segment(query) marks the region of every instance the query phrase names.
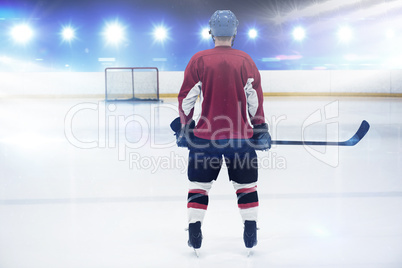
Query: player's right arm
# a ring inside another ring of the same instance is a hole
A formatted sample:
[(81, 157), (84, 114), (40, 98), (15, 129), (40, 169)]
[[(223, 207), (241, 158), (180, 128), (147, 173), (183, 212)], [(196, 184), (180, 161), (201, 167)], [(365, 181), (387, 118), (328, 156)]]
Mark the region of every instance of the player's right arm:
[(244, 88), (246, 95), (248, 107), (248, 111), (251, 122), (253, 126), (260, 125), (265, 123), (265, 117), (263, 108), (263, 104), (264, 98), (262, 89), (261, 84), (261, 77), (259, 71), (256, 66), (253, 60), (248, 57), (244, 64), (243, 79), (246, 79)]

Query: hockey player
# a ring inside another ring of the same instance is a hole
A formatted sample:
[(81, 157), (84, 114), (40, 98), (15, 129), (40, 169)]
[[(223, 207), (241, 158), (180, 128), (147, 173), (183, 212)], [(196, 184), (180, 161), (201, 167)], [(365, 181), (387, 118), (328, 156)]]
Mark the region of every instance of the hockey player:
[[(171, 123), (176, 133), (178, 147), (189, 147), (188, 180), (189, 178), (188, 207), (189, 236), (188, 245), (196, 249), (201, 248), (202, 238), (201, 228), (208, 205), (208, 195), (213, 183), (217, 178), (223, 161), (227, 164), (229, 177), (236, 191), (238, 205), (244, 225), (244, 231), (243, 235), (245, 246), (250, 249), (257, 244), (257, 222), (258, 198), (257, 191), (258, 163), (255, 149), (265, 150), (270, 148), (271, 139), (268, 133), (268, 126), (265, 122), (263, 107), (263, 96), (259, 71), (250, 56), (244, 52), (232, 48), (237, 31), (238, 21), (233, 13), (228, 10), (218, 10), (212, 16), (209, 22), (211, 35), (215, 45), (213, 49), (205, 50), (197, 53), (192, 57), (185, 70), (183, 83), (178, 96), (180, 118)], [(201, 114), (196, 125), (192, 118), (195, 104), (199, 97), (201, 104)]]

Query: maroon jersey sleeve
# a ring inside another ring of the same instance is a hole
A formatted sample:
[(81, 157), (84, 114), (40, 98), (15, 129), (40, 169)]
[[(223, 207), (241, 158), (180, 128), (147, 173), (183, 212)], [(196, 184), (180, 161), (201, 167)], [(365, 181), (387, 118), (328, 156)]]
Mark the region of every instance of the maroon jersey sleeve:
[(265, 117), (263, 107), (263, 103), (264, 99), (261, 84), (261, 78), (260, 73), (256, 66), (254, 62), (250, 57), (245, 64), (245, 69), (246, 75), (243, 75), (245, 82), (244, 89), (246, 94), (248, 107), (248, 111), (249, 115), (252, 125), (256, 125), (260, 124), (265, 123)]
[(186, 124), (192, 119), (194, 111), (194, 106), (195, 102), (200, 94), (202, 84), (198, 76), (197, 63), (194, 56), (193, 56), (186, 68), (184, 74), (184, 79), (178, 96), (179, 108), (179, 114), (182, 124)]

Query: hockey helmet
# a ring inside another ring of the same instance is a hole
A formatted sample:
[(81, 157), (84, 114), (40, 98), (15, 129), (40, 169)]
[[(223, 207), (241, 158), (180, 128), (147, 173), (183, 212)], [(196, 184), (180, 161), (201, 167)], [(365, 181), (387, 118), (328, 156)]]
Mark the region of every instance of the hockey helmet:
[(215, 36), (225, 36), (229, 37), (236, 36), (237, 32), (237, 27), (239, 24), (239, 22), (236, 17), (234, 13), (229, 10), (217, 10), (212, 16), (209, 22), (210, 28), (210, 33), (214, 39)]

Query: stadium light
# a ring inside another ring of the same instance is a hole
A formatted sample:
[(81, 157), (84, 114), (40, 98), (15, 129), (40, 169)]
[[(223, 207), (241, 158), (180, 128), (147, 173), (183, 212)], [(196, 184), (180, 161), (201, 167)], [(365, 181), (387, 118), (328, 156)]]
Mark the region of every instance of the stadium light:
[(108, 43), (114, 44), (118, 44), (120, 42), (124, 39), (124, 29), (119, 23), (115, 22), (111, 24), (107, 24), (106, 28), (104, 32), (104, 35)]
[(208, 28), (203, 28), (201, 32), (201, 35), (203, 39), (209, 39), (211, 38), (210, 31), (209, 33), (210, 29)]
[(258, 33), (256, 29), (250, 29), (248, 33), (249, 38), (251, 39), (255, 39), (258, 35)]
[(294, 28), (293, 32), (292, 33), (293, 38), (297, 41), (301, 41), (305, 38), (306, 34), (304, 28), (303, 28), (299, 26), (299, 27)]
[(21, 43), (26, 43), (30, 40), (31, 40), (34, 34), (34, 33), (30, 26), (26, 24), (21, 24), (13, 27), (11, 31), (11, 35), (16, 42)]
[(352, 38), (353, 36), (353, 32), (351, 28), (347, 26), (343, 26), (345, 27), (341, 27), (338, 31), (338, 37), (341, 42), (345, 43), (349, 42)]
[(154, 36), (156, 40), (160, 41), (164, 41), (167, 37), (167, 31), (165, 27), (161, 26), (157, 27), (156, 27), (154, 31)]
[(64, 41), (68, 41), (69, 42), (75, 38), (75, 30), (69, 26), (62, 28), (62, 37)]

